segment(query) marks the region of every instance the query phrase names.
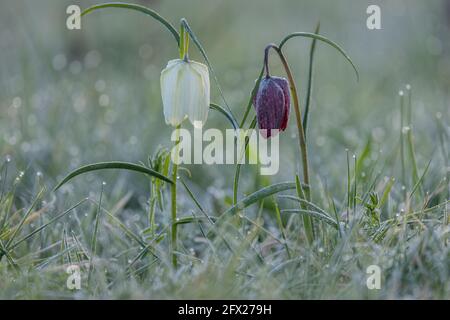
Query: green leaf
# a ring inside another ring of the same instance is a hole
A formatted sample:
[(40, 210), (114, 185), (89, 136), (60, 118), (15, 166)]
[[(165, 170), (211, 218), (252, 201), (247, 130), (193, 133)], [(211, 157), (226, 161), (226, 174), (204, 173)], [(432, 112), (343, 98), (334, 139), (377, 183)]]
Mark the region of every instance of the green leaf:
[(233, 114), (226, 110), (224, 108), (217, 104), (213, 103), (210, 104), (210, 109), (217, 111), (223, 114), (230, 122), (235, 130), (237, 130), (239, 127), (236, 120), (233, 115)]
[(180, 41), (180, 37), (177, 31), (170, 22), (169, 22), (153, 10), (143, 6), (134, 4), (117, 2), (112, 3), (105, 3), (92, 6), (82, 12), (80, 16), (84, 16), (92, 12), (100, 9), (109, 8), (118, 8), (134, 10), (145, 14), (150, 16), (165, 26), (172, 34), (176, 40), (179, 46)]
[(295, 189), (296, 185), (295, 182), (284, 182), (282, 183), (278, 183), (261, 189), (245, 197), (239, 201), (222, 214), (223, 215), (234, 214), (239, 211), (267, 197), (280, 192), (288, 190)]
[(70, 173), (54, 188), (54, 191), (58, 190), (59, 188), (73, 178), (77, 176), (88, 172), (107, 169), (123, 169), (143, 173), (167, 182), (173, 184), (173, 181), (165, 176), (155, 171), (144, 166), (126, 162), (112, 161), (114, 162), (104, 162), (92, 164), (87, 165), (79, 168)]
[(330, 214), (315, 204), (304, 199), (302, 199), (298, 197), (287, 195), (283, 195), (285, 196), (279, 196), (279, 198), (287, 199), (306, 204), (307, 205), (317, 210), (297, 209), (286, 209), (281, 211), (284, 212), (292, 212), (305, 213), (312, 217), (316, 217), (332, 225), (337, 227), (338, 223), (332, 218)]
[(288, 40), (295, 37), (302, 37), (311, 38), (322, 41), (323, 42), (333, 47), (340, 52), (351, 65), (353, 68), (355, 72), (358, 81), (359, 79), (359, 74), (357, 69), (355, 65), (351, 59), (345, 51), (337, 44), (331, 40), (321, 35), (307, 32), (294, 32), (296, 33), (292, 33), (287, 36), (281, 41), (279, 46), (280, 50), (281, 50)]

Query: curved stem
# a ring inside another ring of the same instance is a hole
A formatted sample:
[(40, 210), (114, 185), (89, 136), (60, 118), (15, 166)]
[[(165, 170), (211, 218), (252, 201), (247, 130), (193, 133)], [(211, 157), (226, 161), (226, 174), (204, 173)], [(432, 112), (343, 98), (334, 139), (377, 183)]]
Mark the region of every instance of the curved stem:
[(171, 241), (172, 263), (175, 269), (177, 267), (177, 257), (176, 255), (177, 245), (177, 190), (178, 159), (180, 136), (180, 132), (181, 124), (176, 127), (175, 155), (175, 158), (172, 165), (172, 177), (173, 183), (171, 186)]
[(183, 23), (181, 23), (180, 28), (180, 36), (179, 51), (180, 59), (182, 59), (186, 61), (187, 62), (189, 58), (188, 56), (189, 44), (189, 35), (186, 31), (184, 26)]
[(180, 34), (179, 49), (179, 53), (180, 59), (182, 59), (184, 58), (185, 50), (185, 42), (184, 44), (185, 38), (185, 31), (183, 25), (181, 25), (180, 28)]
[[(300, 198), (303, 197), (309, 202), (311, 201), (308, 159), (307, 148), (304, 129), (302, 121), (301, 111), (296, 87), (294, 78), (288, 63), (280, 48), (272, 44), (270, 44), (266, 47), (265, 58), (269, 49), (272, 48), (277, 52), (287, 75), (292, 95), (299, 138), (299, 144), (302, 161), (304, 183), (307, 187), (303, 189), (298, 180), (298, 175), (296, 175), (297, 191)], [(305, 215), (303, 218), (306, 237), (310, 245), (314, 242), (314, 229), (313, 222), (310, 216)], [(302, 203), (301, 206), (306, 210), (306, 205)], [(268, 68), (266, 70), (268, 73)]]
[(267, 45), (264, 52), (264, 66), (266, 78), (270, 76), (269, 67), (268, 58), (270, 49), (272, 48), (276, 50), (278, 50), (278, 48), (275, 44), (271, 43), (272, 44)]
[(287, 61), (281, 50), (276, 45), (271, 45), (275, 50), (278, 54), (285, 70), (289, 81), (290, 89), (292, 93), (293, 102), (299, 138), (299, 145), (301, 153), (302, 160), (303, 172), (304, 183), (309, 186), (305, 191), (308, 202), (310, 199), (310, 191), (309, 170), (307, 149), (304, 128), (303, 128), (301, 112), (298, 96), (297, 90), (293, 76), (291, 70)]

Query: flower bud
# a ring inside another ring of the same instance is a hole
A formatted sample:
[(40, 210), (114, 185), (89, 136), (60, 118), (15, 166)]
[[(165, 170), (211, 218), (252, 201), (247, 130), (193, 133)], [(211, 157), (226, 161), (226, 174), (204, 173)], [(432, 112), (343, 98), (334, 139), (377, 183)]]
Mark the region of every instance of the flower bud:
[(265, 76), (261, 81), (253, 102), (256, 110), (258, 125), (260, 130), (266, 129), (260, 132), (264, 138), (269, 138), (277, 133), (272, 129), (276, 129), (279, 131), (284, 131), (287, 126), (290, 110), (290, 98), (289, 83), (285, 78), (277, 77)]
[(177, 59), (168, 62), (167, 67), (162, 71), (160, 80), (165, 119), (166, 123), (176, 127), (183, 122), (187, 117), (193, 125), (200, 126), (206, 122), (208, 114), (210, 102), (210, 89), (209, 72), (208, 67), (203, 64), (193, 61)]

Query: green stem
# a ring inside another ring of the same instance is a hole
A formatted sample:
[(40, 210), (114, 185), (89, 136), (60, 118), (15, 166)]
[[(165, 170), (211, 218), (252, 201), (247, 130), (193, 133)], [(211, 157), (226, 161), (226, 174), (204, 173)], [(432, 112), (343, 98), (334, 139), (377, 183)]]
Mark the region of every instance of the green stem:
[(189, 40), (189, 35), (186, 31), (184, 26), (183, 23), (181, 23), (180, 28), (180, 34), (179, 51), (180, 59), (185, 59), (183, 60), (188, 61)]
[[(297, 89), (296, 87), (294, 78), (292, 72), (286, 59), (280, 48), (274, 44), (269, 44), (266, 49), (266, 54), (268, 51), (268, 49), (273, 48), (277, 53), (282, 63), (286, 73), (289, 82), (294, 108), (299, 139), (299, 146), (301, 155), (302, 163), (304, 184), (307, 186), (304, 190), (304, 196), (309, 203), (311, 199), (310, 189), (309, 170), (307, 148), (304, 129), (302, 121), (302, 117), (301, 112)], [(311, 244), (313, 240), (311, 236), (313, 233), (314, 228), (313, 223), (311, 217), (305, 215), (303, 219), (307, 233), (309, 243)], [(266, 68), (266, 72), (268, 73), (268, 68)]]
[[(299, 138), (299, 146), (301, 154), (302, 159), (303, 173), (304, 183), (308, 186), (310, 186), (309, 175), (309, 170), (307, 148), (302, 120), (301, 111), (298, 96), (297, 89), (295, 83), (295, 81), (288, 63), (286, 59), (281, 50), (276, 45), (271, 45), (275, 50), (278, 54), (282, 63), (288, 78), (289, 82), (290, 88), (292, 95), (297, 127)], [(310, 201), (310, 187), (305, 189), (306, 196), (308, 201)]]
[(177, 267), (177, 258), (176, 254), (177, 246), (177, 192), (178, 159), (180, 136), (180, 132), (181, 124), (176, 127), (175, 154), (175, 158), (172, 165), (172, 177), (173, 183), (171, 186), (171, 223), (172, 221), (171, 228), (171, 241), (172, 263), (175, 269)]
[(180, 34), (179, 49), (179, 53), (180, 59), (182, 59), (184, 58), (185, 48), (185, 31), (183, 26), (181, 24), (180, 29)]

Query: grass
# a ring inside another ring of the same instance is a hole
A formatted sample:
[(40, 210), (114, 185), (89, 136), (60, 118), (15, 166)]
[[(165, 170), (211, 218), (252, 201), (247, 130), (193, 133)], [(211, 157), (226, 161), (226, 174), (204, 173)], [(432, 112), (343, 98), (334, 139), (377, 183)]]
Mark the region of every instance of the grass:
[[(308, 123), (307, 140), (310, 159), (311, 199), (306, 199), (297, 172), (301, 171), (294, 118), (281, 138), (282, 170), (274, 177), (260, 177), (255, 167), (247, 165), (236, 167), (180, 166), (176, 175), (164, 182), (156, 177), (170, 177), (170, 168), (165, 147), (170, 147), (170, 130), (159, 125), (163, 118), (157, 82), (159, 72), (172, 52), (167, 35), (159, 37), (160, 31), (150, 31), (156, 44), (150, 57), (134, 23), (157, 28), (152, 22), (125, 14), (132, 37), (120, 36), (129, 45), (104, 43), (118, 50), (102, 50), (102, 64), (92, 70), (84, 60), (82, 73), (70, 72), (70, 60), (66, 70), (39, 72), (35, 58), (51, 64), (53, 56), (44, 43), (35, 42), (35, 50), (23, 49), (21, 62), (12, 59), (8, 50), (4, 56), (20, 70), (19, 89), (0, 88), (0, 130), (0, 296), (5, 299), (46, 298), (200, 298), (365, 299), (450, 299), (449, 202), (449, 115), (439, 103), (446, 95), (412, 78), (414, 88), (399, 86), (387, 60), (375, 66), (386, 71), (386, 79), (367, 80), (371, 69), (361, 62), (361, 81), (354, 90), (351, 75), (335, 61), (342, 58), (318, 41), (305, 40), (306, 48), (285, 49), (299, 89), (299, 100), (307, 102), (309, 114), (302, 119)], [(240, 48), (246, 36), (236, 36), (236, 52), (249, 50), (257, 56), (243, 62), (244, 57), (224, 55), (216, 38), (227, 39), (228, 35), (218, 19), (213, 32), (201, 32), (201, 20), (185, 8), (199, 47), (208, 49), (208, 62), (214, 65), (218, 81), (225, 84), (213, 94), (217, 101), (227, 98), (224, 109), (216, 104), (207, 123), (224, 129), (246, 122), (234, 120), (234, 115), (253, 120), (253, 110), (244, 108), (260, 71), (264, 45), (281, 35), (265, 36), (258, 49)], [(81, 267), (81, 291), (70, 291), (66, 286), (68, 266), (74, 264)], [(367, 290), (367, 268), (378, 264), (382, 273), (381, 290)], [(92, 13), (83, 25), (97, 41), (111, 32), (103, 31)], [(70, 181), (63, 176), (86, 163), (96, 163), (97, 167), (82, 167), (80, 172), (87, 174)], [(172, 217), (171, 180), (177, 180), (177, 218)], [(112, 169), (119, 166), (143, 173), (117, 171), (97, 173), (86, 173), (99, 167)], [(332, 26), (321, 16), (320, 34), (331, 32)], [(177, 267), (173, 267), (172, 243), (173, 229), (177, 230), (175, 251)], [(170, 17), (175, 9), (167, 4), (156, 11)], [(288, 5), (279, 15), (296, 22)], [(6, 84), (13, 76), (0, 69), (0, 80)], [(332, 67), (339, 69), (337, 77), (349, 82), (336, 85)], [(305, 61), (296, 61), (297, 52), (311, 53)], [(108, 95), (110, 104), (102, 107), (99, 102), (101, 95)], [(283, 69), (273, 60), (272, 71), (283, 75)], [(258, 20), (252, 23), (235, 20), (257, 31)], [(421, 56), (422, 48), (413, 46), (411, 56)], [(421, 76), (426, 79), (434, 79), (435, 73), (422, 71)], [(426, 101), (433, 113), (421, 110), (421, 101)], [(401, 103), (395, 93), (399, 89), (405, 92)], [(242, 74), (226, 69), (235, 63)], [(234, 6), (217, 3), (222, 9), (235, 10)], [(199, 61), (206, 53), (192, 50)], [(337, 100), (333, 91), (336, 86), (342, 91)], [(102, 162), (111, 159), (122, 160), (112, 165)], [(54, 192), (54, 187), (61, 181), (68, 182)], [(116, 51), (120, 51), (122, 64), (117, 63)], [(315, 21), (299, 29), (312, 29)], [(313, 221), (313, 230), (305, 225), (305, 221)], [(147, 76), (135, 71), (148, 68)], [(336, 16), (328, 11), (327, 17), (332, 21)], [(97, 19), (106, 19), (109, 14), (103, 13)], [(293, 30), (283, 26), (282, 34)], [(41, 73), (40, 83), (33, 79)]]

